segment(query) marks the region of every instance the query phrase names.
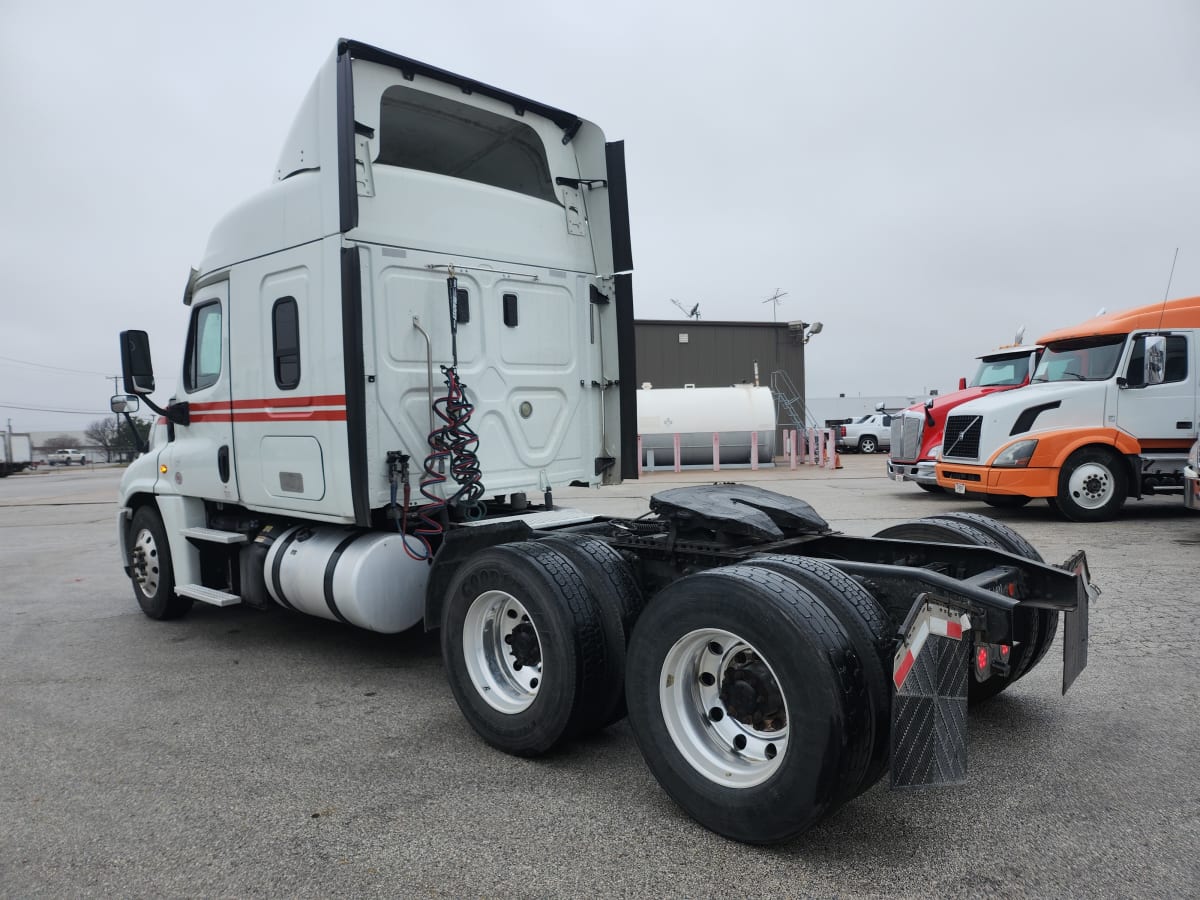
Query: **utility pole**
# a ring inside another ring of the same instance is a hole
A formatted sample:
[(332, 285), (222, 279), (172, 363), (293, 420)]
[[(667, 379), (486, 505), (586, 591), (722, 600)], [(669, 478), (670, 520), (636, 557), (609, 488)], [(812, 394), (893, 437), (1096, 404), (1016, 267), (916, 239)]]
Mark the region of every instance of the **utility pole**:
[[(121, 419), (121, 415), (114, 412), (115, 422), (115, 426), (113, 438), (113, 446), (115, 450), (119, 438)], [(118, 383), (121, 377), (118, 375), (111, 376), (113, 383), (113, 393), (115, 396), (118, 392)], [(111, 452), (107, 453), (109, 457), (108, 461), (112, 463)]]

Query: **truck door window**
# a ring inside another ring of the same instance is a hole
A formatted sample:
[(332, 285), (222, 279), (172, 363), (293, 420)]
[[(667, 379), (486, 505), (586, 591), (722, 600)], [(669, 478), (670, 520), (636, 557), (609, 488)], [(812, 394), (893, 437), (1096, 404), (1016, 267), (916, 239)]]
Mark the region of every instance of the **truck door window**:
[[(1185, 381), (1188, 376), (1188, 355), (1187, 338), (1182, 335), (1168, 335), (1167, 340), (1164, 383)], [(1139, 387), (1145, 385), (1145, 335), (1138, 335), (1134, 340), (1129, 363), (1126, 372), (1126, 382), (1128, 386)]]
[(531, 126), (464, 103), (400, 86), (385, 89), (381, 99), (378, 164), (402, 167), (471, 181), (516, 192), (558, 204), (545, 148), (540, 137)]
[(222, 342), (222, 310), (219, 302), (210, 302), (197, 307), (192, 314), (185, 353), (184, 372), (184, 388), (188, 393), (214, 385), (219, 378), (221, 370)]
[(272, 347), (275, 384), (282, 390), (296, 389), (300, 381), (300, 354), (298, 308), (297, 301), (291, 296), (277, 299), (272, 310)]

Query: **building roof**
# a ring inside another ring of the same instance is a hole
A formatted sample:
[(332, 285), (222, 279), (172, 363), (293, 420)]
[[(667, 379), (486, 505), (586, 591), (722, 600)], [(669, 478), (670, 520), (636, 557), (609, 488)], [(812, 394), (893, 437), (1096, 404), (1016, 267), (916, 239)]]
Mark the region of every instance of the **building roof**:
[(1041, 337), (1037, 342), (1043, 344), (1058, 341), (1098, 336), (1125, 334), (1138, 330), (1148, 330), (1200, 327), (1200, 296), (1157, 303), (1099, 316), (1072, 327), (1059, 329)]

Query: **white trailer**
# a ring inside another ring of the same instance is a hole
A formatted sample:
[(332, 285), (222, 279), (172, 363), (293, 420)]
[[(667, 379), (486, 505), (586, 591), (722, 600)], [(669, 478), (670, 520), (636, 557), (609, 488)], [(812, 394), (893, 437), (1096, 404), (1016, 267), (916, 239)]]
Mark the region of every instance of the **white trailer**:
[(32, 466), (32, 446), (30, 434), (14, 433), (10, 432), (0, 432), (0, 478), (23, 471)]
[(448, 679), (461, 711), (482, 738), (505, 752), (534, 756), (603, 728), (627, 714), (646, 762), (671, 796), (703, 825), (737, 840), (768, 843), (796, 835), (891, 771), (896, 786), (962, 781), (965, 771), (964, 707), (1002, 691), (1042, 659), (1065, 612), (1064, 691), (1086, 663), (1089, 580), (1082, 552), (1060, 567), (1046, 565), (1018, 534), (984, 517), (945, 515), (896, 527), (872, 539), (839, 535), (803, 501), (739, 484), (662, 491), (638, 520), (608, 519), (553, 504), (558, 486), (611, 484), (637, 474), (631, 263), (623, 147), (574, 114), (360, 43), (341, 40), (313, 84), (285, 143), (272, 185), (218, 223), (184, 295), (190, 318), (179, 397), (157, 406), (148, 337), (135, 329), (121, 334), (125, 389), (159, 412), (166, 432), (124, 474), (118, 525), (122, 560), (142, 610), (153, 619), (179, 618), (196, 602), (290, 610), (390, 634), (419, 625), (440, 631)]

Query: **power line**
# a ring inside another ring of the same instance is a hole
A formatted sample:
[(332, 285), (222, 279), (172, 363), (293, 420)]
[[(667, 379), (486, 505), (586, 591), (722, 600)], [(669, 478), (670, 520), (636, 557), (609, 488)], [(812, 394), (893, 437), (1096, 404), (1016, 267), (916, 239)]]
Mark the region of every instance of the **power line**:
[(80, 410), (59, 408), (49, 408), (0, 403), (0, 408), (7, 409), (15, 409), (29, 411), (49, 412), (66, 414), (96, 416), (107, 416), (111, 413), (107, 411), (101, 412)]
[(112, 375), (89, 370), (84, 370), (55, 366), (3, 356), (0, 356), (0, 360), (11, 363), (76, 374), (91, 375), (107, 378), (112, 378)]

